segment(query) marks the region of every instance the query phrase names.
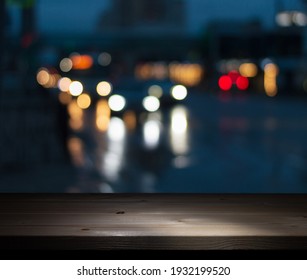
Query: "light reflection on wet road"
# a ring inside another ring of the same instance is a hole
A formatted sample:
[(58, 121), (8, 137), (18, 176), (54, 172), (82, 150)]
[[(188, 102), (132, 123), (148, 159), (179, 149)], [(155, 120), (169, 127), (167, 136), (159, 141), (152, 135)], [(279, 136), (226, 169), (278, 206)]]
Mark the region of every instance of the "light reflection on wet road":
[(77, 113), (79, 117), (71, 121), (75, 131), (68, 140), (68, 146), (74, 164), (79, 170), (78, 183), (70, 188), (68, 192), (156, 192), (249, 193), (307, 192), (307, 113), (305, 101), (286, 99), (238, 95), (232, 98), (224, 94), (218, 97), (193, 93), (183, 105), (178, 105), (162, 112), (136, 115), (129, 111), (123, 116), (109, 116), (110, 112), (103, 111), (103, 104), (99, 102), (95, 109)]

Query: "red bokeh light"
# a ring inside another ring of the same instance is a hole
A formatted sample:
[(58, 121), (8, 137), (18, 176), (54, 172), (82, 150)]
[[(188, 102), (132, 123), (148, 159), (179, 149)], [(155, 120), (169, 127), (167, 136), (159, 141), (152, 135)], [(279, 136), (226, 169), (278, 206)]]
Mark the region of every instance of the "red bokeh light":
[(233, 82), (232, 84), (232, 80), (228, 75), (225, 75), (221, 76), (218, 83), (221, 90), (227, 91), (231, 89)]
[(239, 76), (236, 81), (237, 88), (240, 90), (246, 90), (249, 86), (249, 82), (248, 78), (241, 76)]
[(240, 76), (240, 74), (235, 70), (231, 71), (228, 73), (228, 75), (231, 79), (233, 84), (236, 84), (237, 80)]

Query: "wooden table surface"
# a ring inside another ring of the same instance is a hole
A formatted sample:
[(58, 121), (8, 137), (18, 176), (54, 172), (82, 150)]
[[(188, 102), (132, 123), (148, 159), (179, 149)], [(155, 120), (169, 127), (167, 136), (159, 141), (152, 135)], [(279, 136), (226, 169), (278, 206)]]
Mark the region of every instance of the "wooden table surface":
[(43, 195), (35, 194), (1, 194), (0, 199), (0, 248), (5, 249), (89, 249), (93, 250), (127, 249), (190, 250), (199, 249), (203, 250), (212, 249), (216, 250), (223, 249), (307, 249), (307, 195), (217, 195), (195, 194), (113, 194), (104, 195), (94, 194), (47, 194)]

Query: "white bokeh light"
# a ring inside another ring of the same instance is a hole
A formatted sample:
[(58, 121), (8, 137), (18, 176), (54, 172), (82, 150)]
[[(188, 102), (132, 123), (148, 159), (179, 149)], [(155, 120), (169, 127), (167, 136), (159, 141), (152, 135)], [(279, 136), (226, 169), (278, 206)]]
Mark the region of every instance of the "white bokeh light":
[(174, 86), (171, 90), (171, 95), (172, 95), (174, 99), (179, 100), (184, 100), (187, 96), (187, 90), (185, 86), (181, 85), (178, 85)]
[(124, 97), (120, 95), (114, 95), (109, 98), (108, 103), (111, 110), (114, 111), (118, 112), (123, 110), (126, 104), (126, 101)]
[(143, 105), (145, 109), (149, 112), (153, 112), (157, 111), (160, 107), (160, 102), (158, 98), (153, 96), (148, 96), (143, 99)]
[(75, 96), (79, 96), (83, 91), (83, 87), (82, 83), (78, 81), (76, 81), (72, 82), (69, 86), (69, 91), (71, 94), (71, 95)]

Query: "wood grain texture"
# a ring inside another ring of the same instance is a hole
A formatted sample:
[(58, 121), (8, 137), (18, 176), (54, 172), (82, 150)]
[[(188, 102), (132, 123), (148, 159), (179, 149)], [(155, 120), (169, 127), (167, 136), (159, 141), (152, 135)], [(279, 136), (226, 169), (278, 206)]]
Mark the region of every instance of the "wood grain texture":
[(24, 195), (2, 194), (0, 198), (0, 246), (4, 249), (77, 249), (106, 250), (127, 249), (131, 250), (153, 249), (166, 250), (187, 249), (191, 250), (244, 249), (307, 249), (307, 195), (240, 195), (170, 194), (128, 194), (88, 195), (75, 194), (47, 195), (30, 194)]

